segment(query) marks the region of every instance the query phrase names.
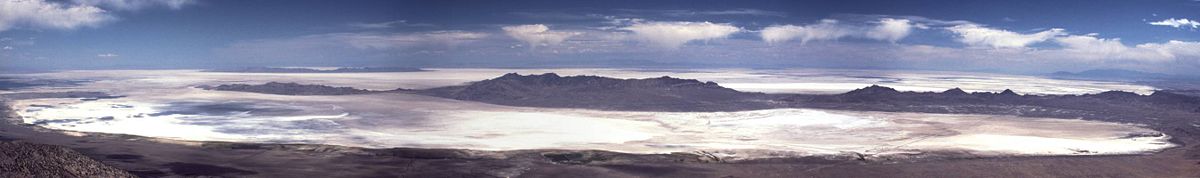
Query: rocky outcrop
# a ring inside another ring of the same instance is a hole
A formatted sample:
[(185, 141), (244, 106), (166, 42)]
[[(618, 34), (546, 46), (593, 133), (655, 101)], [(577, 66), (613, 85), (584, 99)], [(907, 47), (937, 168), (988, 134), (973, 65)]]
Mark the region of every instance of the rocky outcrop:
[(129, 177), (137, 177), (127, 172), (104, 164), (100, 162), (89, 158), (75, 151), (62, 147), (49, 145), (18, 142), (0, 142), (0, 177), (79, 177), (83, 178), (100, 177), (112, 178)]

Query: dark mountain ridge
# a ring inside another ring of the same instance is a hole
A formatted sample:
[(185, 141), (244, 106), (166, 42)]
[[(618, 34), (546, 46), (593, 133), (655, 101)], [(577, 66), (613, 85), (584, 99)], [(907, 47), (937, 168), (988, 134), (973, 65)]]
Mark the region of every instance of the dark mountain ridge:
[(713, 82), (703, 82), (692, 79), (683, 79), (668, 77), (637, 79), (619, 79), (595, 76), (573, 76), (563, 77), (553, 73), (534, 75), (520, 75), (513, 72), (497, 78), (475, 82), (461, 86), (442, 87), (416, 91), (413, 93), (462, 100), (476, 101), (495, 104), (519, 106), (598, 109), (607, 110), (649, 110), (672, 111), (722, 111), (775, 108), (780, 106), (771, 103), (766, 94), (758, 93), (742, 92), (723, 87)]
[(390, 91), (373, 91), (350, 88), (275, 82), (259, 85), (238, 84), (200, 87), (212, 90), (239, 91), (288, 95), (334, 95), (367, 94), (383, 92), (399, 92), (512, 106), (637, 111), (735, 111), (780, 108), (814, 108), (856, 110), (955, 113), (1033, 115), (1038, 116), (1072, 118), (1081, 113), (1068, 113), (1077, 110), (1088, 110), (1090, 114), (1104, 116), (1095, 112), (1146, 110), (1168, 110), (1200, 112), (1200, 97), (1178, 94), (1167, 91), (1157, 91), (1149, 96), (1121, 91), (1111, 91), (1093, 94), (1073, 95), (1022, 95), (1007, 89), (1001, 92), (968, 92), (955, 88), (940, 92), (916, 92), (900, 91), (884, 86), (874, 85), (840, 94), (828, 95), (804, 94), (769, 94), (739, 91), (721, 86), (717, 83), (667, 77), (636, 79), (620, 79), (596, 76), (562, 76), (552, 73), (536, 75), (523, 75), (511, 73), (496, 78), (469, 83), (465, 85), (416, 90), (397, 89)]
[(237, 91), (269, 94), (290, 95), (339, 95), (362, 94), (373, 93), (373, 91), (361, 89), (357, 89), (350, 87), (336, 87), (321, 85), (316, 85), (292, 83), (269, 82), (261, 85), (237, 84), (225, 84), (217, 86), (198, 86), (197, 88), (209, 90), (228, 91)]

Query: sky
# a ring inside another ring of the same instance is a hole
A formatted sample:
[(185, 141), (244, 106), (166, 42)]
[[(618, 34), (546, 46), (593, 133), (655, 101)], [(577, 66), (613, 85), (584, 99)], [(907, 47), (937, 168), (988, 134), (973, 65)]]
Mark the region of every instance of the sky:
[(704, 0), (654, 1), (639, 0), (577, 1), (556, 0), (538, 1), (443, 0), (433, 1), (361, 1), (119, 0), (0, 0), (0, 70), (134, 69), (220, 68), (270, 66), (357, 66), (475, 68), (487, 67), (526, 68), (584, 67), (593, 68), (819, 68), (939, 70), (1032, 74), (1095, 69), (1123, 69), (1189, 75), (1200, 69), (1200, 0), (1095, 1), (1091, 0), (1033, 1), (958, 0), (936, 1), (708, 1)]

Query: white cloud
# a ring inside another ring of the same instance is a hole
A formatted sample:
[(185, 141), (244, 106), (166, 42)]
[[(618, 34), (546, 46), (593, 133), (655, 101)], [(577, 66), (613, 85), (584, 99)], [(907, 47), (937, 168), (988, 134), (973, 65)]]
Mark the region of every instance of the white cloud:
[(11, 46), (5, 46), (1, 49), (6, 50), (12, 50), (15, 49)]
[(1140, 44), (1135, 47), (1138, 49), (1142, 49), (1152, 51), (1162, 55), (1167, 56), (1173, 59), (1187, 59), (1196, 60), (1193, 62), (1200, 62), (1200, 42), (1191, 42), (1185, 41), (1171, 40), (1165, 43), (1150, 43)]
[(1111, 39), (1098, 38), (1093, 34), (1087, 35), (1074, 35), (1055, 38), (1055, 42), (1064, 48), (1060, 50), (1048, 50), (1047, 53), (1058, 53), (1057, 58), (1088, 60), (1130, 61), (1151, 62), (1162, 62), (1176, 60), (1200, 59), (1200, 42), (1189, 42), (1173, 40), (1163, 43), (1145, 43), (1133, 46), (1128, 46), (1123, 44), (1120, 39), (1115, 38)]
[(45, 28), (56, 29), (73, 29), (81, 27), (94, 27), (106, 22), (117, 19), (106, 9), (115, 10), (137, 10), (152, 7), (165, 7), (173, 9), (178, 9), (189, 4), (194, 4), (193, 0), (75, 0), (71, 2), (49, 2), (45, 0), (0, 0), (0, 32), (17, 27)]
[(914, 26), (908, 19), (902, 19), (884, 18), (879, 21), (880, 24), (866, 33), (866, 37), (873, 39), (888, 41), (893, 43), (908, 36)]
[(1036, 43), (1045, 41), (1061, 35), (1066, 35), (1063, 29), (1055, 28), (1031, 34), (1024, 34), (1003, 30), (984, 27), (974, 24), (955, 25), (946, 29), (957, 34), (959, 38), (956, 40), (970, 46), (979, 47), (1006, 48), (1021, 48)]
[(1053, 40), (1063, 48), (1060, 50), (1048, 50), (1043, 52), (1050, 54), (1057, 54), (1056, 57), (1066, 59), (1091, 60), (1127, 60), (1150, 61), (1160, 61), (1174, 58), (1145, 48), (1132, 48), (1123, 44), (1120, 39), (1115, 38), (1111, 39), (1098, 38), (1093, 35), (1069, 35), (1071, 36), (1058, 37)]
[(760, 34), (764, 41), (772, 44), (799, 39), (803, 45), (809, 41), (828, 40), (834, 40), (847, 37), (852, 37), (895, 42), (906, 37), (912, 32), (912, 28), (919, 27), (924, 27), (913, 23), (907, 19), (882, 18), (877, 21), (878, 25), (872, 26), (850, 25), (843, 24), (836, 20), (826, 19), (814, 24), (805, 26), (787, 25), (779, 25), (767, 27), (762, 30)]
[(180, 9), (184, 6), (196, 3), (192, 0), (74, 0), (75, 3), (85, 5), (105, 7), (117, 10), (139, 10), (151, 7), (166, 7), (172, 9)]
[(1059, 37), (1054, 39), (1055, 42), (1064, 47), (1064, 49), (1088, 53), (1094, 53), (1104, 55), (1123, 52), (1129, 49), (1122, 43), (1119, 38), (1109, 39), (1098, 38), (1093, 35), (1087, 35), (1083, 36), (1077, 35), (1069, 35), (1071, 36)]
[(119, 55), (111, 53), (105, 53), (101, 54), (98, 54), (97, 57), (106, 58), (120, 57), (119, 56)]
[(1151, 25), (1166, 26), (1170, 26), (1175, 28), (1179, 28), (1188, 27), (1195, 29), (1200, 28), (1200, 22), (1184, 18), (1177, 19), (1173, 18), (1169, 18), (1171, 19), (1167, 19), (1160, 21), (1152, 22), (1148, 23)]
[(545, 24), (533, 24), (531, 25), (524, 25), (508, 26), (502, 27), (502, 30), (509, 36), (521, 41), (528, 43), (532, 48), (540, 45), (556, 45), (573, 36), (581, 34), (577, 32), (571, 32), (551, 31)]
[(0, 31), (4, 31), (19, 26), (25, 26), (39, 28), (66, 29), (73, 29), (81, 27), (93, 27), (105, 22), (115, 19), (104, 10), (94, 6), (82, 5), (65, 5), (60, 3), (48, 2), (41, 0), (5, 0), (0, 2)]
[(677, 48), (688, 42), (696, 40), (707, 40), (723, 38), (742, 30), (738, 27), (728, 24), (720, 24), (708, 22), (650, 22), (646, 23), (636, 23), (631, 26), (620, 28), (634, 32), (635, 36), (646, 42), (662, 47), (669, 48)]
[(943, 68), (950, 67), (963, 69), (970, 68), (1030, 72), (1049, 72), (1061, 70), (1082, 70), (1100, 68), (1116, 68), (1175, 73), (1193, 71), (1200, 67), (1193, 64), (1200, 64), (1200, 42), (1173, 41), (1126, 45), (1118, 38), (1100, 38), (1093, 34), (1088, 35), (1068, 35), (1050, 39), (1061, 48), (960, 48), (917, 45), (902, 45), (895, 48), (873, 49), (878, 56), (901, 60), (905, 63), (920, 63), (917, 67), (936, 66)]
[(832, 40), (852, 35), (855, 31), (846, 27), (838, 25), (838, 21), (827, 19), (816, 24), (804, 26), (787, 25), (766, 27), (760, 32), (763, 39), (769, 43), (778, 43), (798, 39), (803, 43), (815, 40)]

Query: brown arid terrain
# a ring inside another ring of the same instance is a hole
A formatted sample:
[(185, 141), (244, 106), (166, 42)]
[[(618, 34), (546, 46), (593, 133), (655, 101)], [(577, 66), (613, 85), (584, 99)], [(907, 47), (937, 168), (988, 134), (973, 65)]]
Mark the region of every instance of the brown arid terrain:
[[(879, 157), (849, 153), (843, 155), (743, 160), (725, 160), (704, 152), (661, 154), (631, 154), (594, 150), (536, 150), (486, 151), (451, 149), (425, 149), (409, 148), (371, 149), (328, 145), (207, 142), (180, 141), (127, 135), (62, 132), (20, 123), (8, 108), (0, 108), (6, 118), (0, 126), (0, 137), (9, 142), (55, 145), (74, 150), (92, 159), (142, 177), (196, 176), (242, 177), (696, 177), (1200, 177), (1200, 149), (1195, 121), (1197, 117), (1191, 97), (1171, 96), (1182, 100), (1160, 99), (1170, 93), (1146, 95), (1113, 92), (1091, 95), (1047, 96), (1023, 96), (1010, 93), (966, 93), (952, 90), (940, 93), (898, 92), (889, 88), (874, 86), (839, 95), (772, 95), (788, 102), (777, 104), (792, 107), (826, 106), (831, 109), (947, 113), (975, 113), (1072, 118), (1141, 123), (1173, 137), (1172, 142), (1182, 145), (1156, 153), (1140, 155), (1078, 156), (1029, 156), (987, 157), (956, 152), (928, 152), (910, 155)], [(663, 85), (653, 82), (626, 93), (655, 94), (654, 90), (645, 87), (700, 87), (695, 90), (684, 90), (689, 93), (710, 90), (731, 93), (717, 85), (684, 80)], [(563, 93), (575, 89), (595, 90), (585, 85), (627, 86), (619, 82), (561, 82), (538, 80), (555, 84), (535, 87), (555, 87)], [(498, 93), (513, 97), (527, 97), (528, 101), (560, 100), (553, 95), (521, 96), (517, 93)], [(99, 165), (83, 171), (106, 172)], [(457, 90), (452, 96), (477, 96)], [(587, 107), (604, 107), (603, 103), (589, 103)], [(489, 89), (488, 92), (504, 92), (504, 89)], [(758, 98), (762, 94), (746, 94)], [(632, 81), (640, 83), (650, 79)]]

